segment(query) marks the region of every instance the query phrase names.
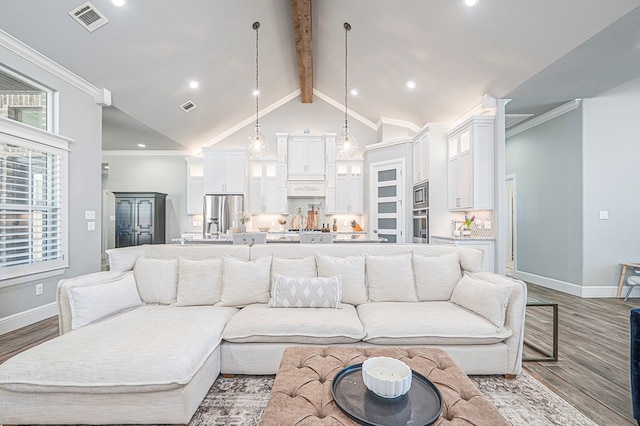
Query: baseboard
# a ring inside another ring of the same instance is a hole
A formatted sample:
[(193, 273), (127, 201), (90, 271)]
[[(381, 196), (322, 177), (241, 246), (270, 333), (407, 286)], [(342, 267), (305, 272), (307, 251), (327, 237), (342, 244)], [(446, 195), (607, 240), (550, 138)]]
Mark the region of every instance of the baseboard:
[[(584, 298), (615, 298), (617, 293), (617, 285), (609, 286), (583, 286), (550, 278), (516, 270), (513, 274), (515, 278), (537, 285)], [(631, 296), (635, 294), (640, 295), (640, 289), (634, 289)], [(622, 296), (626, 295), (627, 288), (626, 285), (622, 292)]]
[(58, 314), (56, 301), (42, 306), (21, 312), (6, 317), (0, 318), (0, 335), (7, 333), (32, 324), (45, 319), (49, 318)]

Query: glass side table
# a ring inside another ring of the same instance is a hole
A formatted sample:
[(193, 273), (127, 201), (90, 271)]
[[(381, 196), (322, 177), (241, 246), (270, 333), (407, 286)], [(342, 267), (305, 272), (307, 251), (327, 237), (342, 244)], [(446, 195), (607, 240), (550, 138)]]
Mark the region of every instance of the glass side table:
[(546, 351), (533, 344), (529, 343), (525, 340), (523, 344), (545, 355), (544, 357), (531, 357), (527, 358), (523, 357), (523, 361), (536, 362), (551, 362), (558, 361), (558, 303), (534, 295), (528, 294), (526, 304), (527, 307), (552, 307), (552, 351), (550, 354)]

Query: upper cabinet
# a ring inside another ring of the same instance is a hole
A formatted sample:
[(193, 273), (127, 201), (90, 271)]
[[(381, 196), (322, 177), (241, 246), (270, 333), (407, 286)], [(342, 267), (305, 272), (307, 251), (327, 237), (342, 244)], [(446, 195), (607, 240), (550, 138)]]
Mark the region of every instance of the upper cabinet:
[(325, 180), (325, 169), (326, 165), (325, 156), (325, 138), (321, 136), (291, 136), (288, 141), (287, 159), (288, 177), (289, 180)]
[(334, 164), (335, 175), (328, 180), (327, 197), (327, 213), (331, 214), (340, 213), (355, 213), (360, 214), (364, 213), (364, 192), (363, 169), (363, 161), (341, 161)]
[(493, 209), (494, 120), (494, 116), (473, 116), (447, 134), (448, 145), (448, 209), (453, 210), (482, 210)]
[(414, 139), (413, 146), (413, 169), (414, 173), (413, 180), (413, 184), (425, 181), (429, 178), (428, 160), (429, 150), (429, 134), (428, 129), (416, 135)]
[(186, 157), (187, 165), (187, 215), (199, 214), (203, 214), (204, 179), (204, 171), (203, 158), (197, 157)]
[(287, 212), (287, 194), (284, 170), (279, 162), (273, 161), (252, 161), (250, 164), (249, 189), (249, 208), (251, 214), (270, 213), (276, 213), (283, 214)]
[(204, 192), (207, 194), (219, 194), (224, 193), (243, 194), (245, 191), (245, 154), (244, 150), (232, 149), (219, 149), (203, 148), (204, 170)]

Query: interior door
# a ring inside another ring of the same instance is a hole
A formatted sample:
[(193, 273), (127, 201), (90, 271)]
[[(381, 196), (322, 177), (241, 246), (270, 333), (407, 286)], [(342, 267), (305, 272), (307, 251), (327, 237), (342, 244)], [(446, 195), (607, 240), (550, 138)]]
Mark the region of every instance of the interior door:
[(403, 201), (404, 195), (403, 174), (404, 166), (402, 160), (395, 160), (390, 162), (371, 164), (370, 169), (371, 173), (370, 206), (371, 218), (369, 227), (374, 236), (386, 239), (388, 243), (404, 243), (403, 229), (404, 225), (404, 210)]

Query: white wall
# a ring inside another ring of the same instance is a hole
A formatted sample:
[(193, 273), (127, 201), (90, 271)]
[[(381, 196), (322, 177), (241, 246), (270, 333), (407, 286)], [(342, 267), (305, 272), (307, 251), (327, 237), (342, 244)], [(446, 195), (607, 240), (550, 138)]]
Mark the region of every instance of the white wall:
[[(191, 224), (186, 213), (187, 164), (184, 156), (180, 155), (116, 156), (105, 154), (101, 161), (109, 164), (108, 176), (104, 180), (104, 188), (110, 192), (158, 192), (167, 194), (166, 205), (166, 243), (170, 242), (172, 238), (180, 238), (180, 233), (191, 230)], [(112, 217), (114, 208), (113, 203), (109, 203), (108, 215)], [(109, 223), (109, 233), (115, 232), (113, 224)]]
[[(584, 101), (584, 181), (583, 185), (584, 209), (583, 213), (584, 231), (584, 286), (617, 286), (620, 272), (619, 262), (640, 262), (640, 82), (639, 78), (599, 96)], [(599, 211), (608, 211), (609, 220), (599, 220)], [(633, 296), (640, 297), (640, 288)]]

